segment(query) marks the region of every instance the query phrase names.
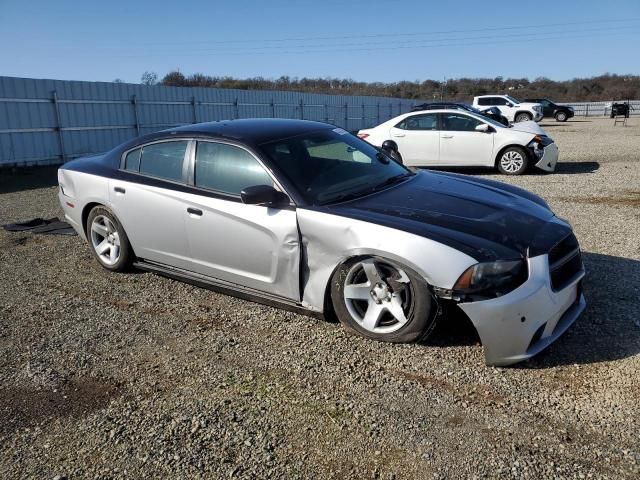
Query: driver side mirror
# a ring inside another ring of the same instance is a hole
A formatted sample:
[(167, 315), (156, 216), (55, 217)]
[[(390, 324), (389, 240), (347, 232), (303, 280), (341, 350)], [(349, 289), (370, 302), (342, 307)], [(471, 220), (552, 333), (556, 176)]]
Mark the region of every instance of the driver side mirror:
[(492, 128), (487, 124), (480, 124), (475, 127), (475, 131), (481, 132), (484, 133), (490, 133), (492, 132)]
[(277, 207), (287, 205), (290, 199), (285, 193), (277, 190), (272, 186), (268, 185), (258, 185), (246, 187), (240, 193), (242, 202), (246, 204), (259, 205), (265, 205), (271, 207)]

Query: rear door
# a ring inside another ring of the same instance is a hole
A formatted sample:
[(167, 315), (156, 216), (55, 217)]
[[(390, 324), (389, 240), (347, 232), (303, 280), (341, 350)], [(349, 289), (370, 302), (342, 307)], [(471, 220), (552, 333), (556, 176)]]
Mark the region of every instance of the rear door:
[(414, 166), (419, 166), (434, 165), (439, 163), (440, 147), (440, 143), (438, 127), (438, 114), (431, 112), (418, 114), (407, 117), (390, 129), (391, 138), (397, 143), (399, 151), (403, 158), (403, 162), (407, 165)]
[(204, 275), (289, 299), (299, 301), (299, 264), (300, 250), (295, 207), (275, 208), (258, 205), (248, 205), (241, 202), (240, 193), (243, 188), (256, 185), (273, 185), (279, 188), (261, 163), (252, 153), (240, 146), (222, 142), (206, 141), (197, 141), (191, 167), (194, 193), (185, 194), (186, 205), (182, 212), (191, 253), (191, 270)]
[(190, 146), (189, 140), (174, 140), (153, 142), (125, 153), (119, 178), (110, 180), (109, 185), (109, 197), (111, 206), (126, 232), (137, 257), (183, 268), (187, 266), (189, 253), (185, 231), (183, 190), (186, 182), (185, 158)]
[(479, 119), (458, 111), (459, 112), (445, 112), (440, 114), (440, 165), (469, 166), (478, 165), (493, 166), (493, 155), (494, 133), (480, 132), (475, 130), (475, 127), (484, 123)]

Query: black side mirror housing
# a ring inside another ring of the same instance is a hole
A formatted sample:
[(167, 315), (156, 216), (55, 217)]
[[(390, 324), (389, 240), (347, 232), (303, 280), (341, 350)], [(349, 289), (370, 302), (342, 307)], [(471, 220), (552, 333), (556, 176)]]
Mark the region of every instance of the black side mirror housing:
[(272, 186), (268, 185), (258, 185), (254, 186), (250, 186), (242, 189), (241, 194), (242, 203), (256, 205), (264, 205), (272, 207), (280, 207), (289, 204), (290, 198), (284, 193), (277, 190)]

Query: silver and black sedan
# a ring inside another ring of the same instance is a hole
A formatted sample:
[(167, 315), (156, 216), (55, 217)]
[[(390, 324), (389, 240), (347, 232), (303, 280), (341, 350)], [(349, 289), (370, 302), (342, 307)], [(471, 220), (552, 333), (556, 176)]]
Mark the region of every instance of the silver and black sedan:
[(580, 284), (584, 273), (578, 243), (568, 223), (556, 217), (541, 198), (514, 186), (447, 173), (423, 171), (414, 173), (392, 159), (391, 155), (332, 125), (300, 120), (255, 119), (196, 124), (155, 133), (128, 142), (101, 156), (73, 160), (58, 169), (59, 196), (67, 221), (86, 239), (97, 261), (109, 271), (124, 271), (132, 266), (191, 283), (262, 302), (322, 315), (335, 315), (349, 329), (369, 338), (392, 342), (412, 342), (426, 337), (432, 330), (442, 303), (453, 303), (471, 319), (483, 344), (488, 365), (508, 365), (534, 356), (561, 335), (586, 307)]

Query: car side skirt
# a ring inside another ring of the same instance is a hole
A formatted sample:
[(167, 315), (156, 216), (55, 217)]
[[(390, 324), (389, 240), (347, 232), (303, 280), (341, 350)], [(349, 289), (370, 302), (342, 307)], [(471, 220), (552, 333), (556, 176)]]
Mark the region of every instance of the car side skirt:
[(162, 264), (144, 260), (138, 260), (132, 265), (141, 270), (157, 274), (172, 279), (184, 282), (201, 288), (205, 288), (216, 292), (261, 304), (294, 312), (300, 314), (309, 316), (321, 319), (325, 318), (322, 312), (311, 310), (294, 301), (242, 286), (196, 273)]

